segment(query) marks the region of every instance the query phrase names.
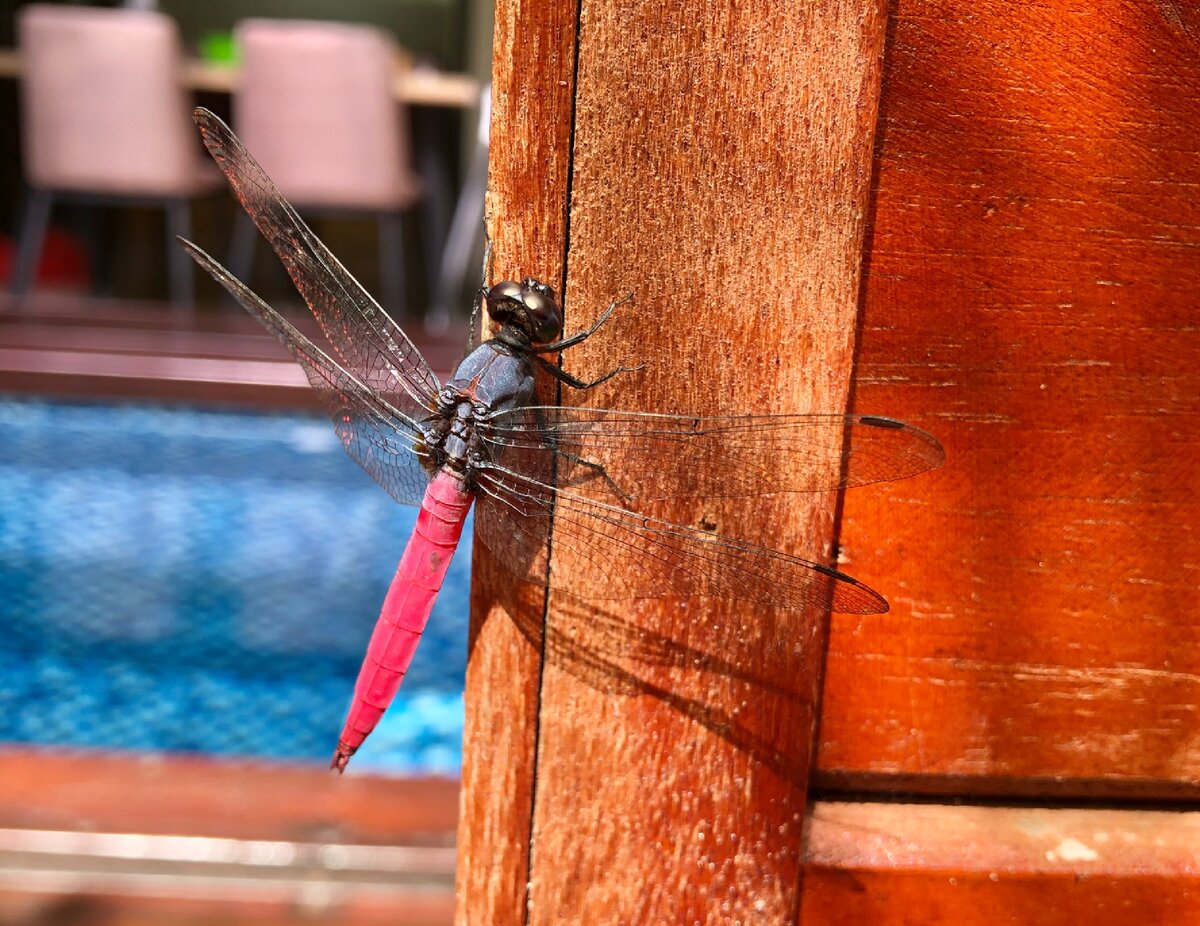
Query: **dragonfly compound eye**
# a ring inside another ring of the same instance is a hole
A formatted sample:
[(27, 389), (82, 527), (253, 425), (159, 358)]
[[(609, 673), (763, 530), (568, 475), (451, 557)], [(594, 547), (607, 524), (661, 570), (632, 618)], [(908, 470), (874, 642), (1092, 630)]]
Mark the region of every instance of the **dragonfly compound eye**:
[(531, 278), (527, 278), (520, 283), (507, 281), (492, 286), (487, 292), (485, 298), (489, 316), (499, 325), (512, 324), (526, 333), (532, 342), (538, 344), (551, 342), (561, 331), (561, 314), (554, 291), (550, 287)]
[(555, 293), (551, 287), (531, 278), (527, 278), (521, 283), (522, 297), (528, 321), (527, 331), (535, 344), (552, 342), (561, 332), (562, 318)]
[(514, 281), (504, 281), (493, 286), (486, 291), (485, 298), (487, 312), (492, 319), (500, 325), (512, 320), (514, 312), (521, 301), (522, 295), (522, 288), (520, 284)]

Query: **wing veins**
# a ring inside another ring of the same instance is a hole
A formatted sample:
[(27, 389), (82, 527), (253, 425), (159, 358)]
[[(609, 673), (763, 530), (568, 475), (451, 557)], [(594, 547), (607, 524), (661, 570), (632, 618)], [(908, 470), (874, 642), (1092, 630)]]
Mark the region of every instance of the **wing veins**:
[[(506, 467), (488, 464), (483, 468), (489, 475), (494, 490), (534, 504), (540, 511), (537, 517), (548, 518), (553, 509), (553, 538), (561, 539), (563, 532), (581, 542), (601, 537), (608, 543), (628, 549), (638, 556), (647, 556), (674, 569), (658, 581), (671, 588), (680, 569), (696, 584), (688, 595), (746, 598), (783, 607), (832, 602), (837, 610), (858, 613), (877, 613), (886, 609), (886, 601), (871, 589), (829, 567), (802, 558), (734, 538), (712, 534), (688, 526), (637, 513), (563, 489), (556, 489)], [(495, 477), (494, 472), (545, 495), (523, 494)], [(619, 529), (611, 534), (592, 526), (595, 521)], [(766, 589), (763, 595), (746, 595), (748, 589)], [(658, 548), (656, 553), (648, 554), (642, 543)], [(776, 574), (784, 566), (791, 578)], [(630, 597), (656, 597), (652, 592)], [(589, 588), (590, 597), (603, 597)], [(591, 555), (583, 555), (584, 561), (593, 562)], [(779, 590), (792, 593), (788, 596), (775, 593)], [(638, 537), (636, 544), (624, 537)], [(522, 510), (519, 500), (513, 507)]]
[[(428, 407), (441, 385), (417, 349), (320, 239), (316, 236), (237, 137), (220, 119), (205, 110), (197, 110), (196, 119), (208, 149), (225, 174), (240, 202), (283, 262), (319, 324), (343, 360), (349, 362), (357, 354), (369, 376), (383, 374), (399, 385), (416, 406)], [(338, 324), (334, 324), (314, 306), (307, 288), (314, 285), (327, 296), (326, 310)], [(351, 329), (361, 332), (369, 352), (348, 336)], [(340, 305), (343, 300), (358, 310), (353, 316)], [(325, 272), (313, 274), (313, 264)], [(372, 356), (382, 363), (378, 366), (370, 360)]]

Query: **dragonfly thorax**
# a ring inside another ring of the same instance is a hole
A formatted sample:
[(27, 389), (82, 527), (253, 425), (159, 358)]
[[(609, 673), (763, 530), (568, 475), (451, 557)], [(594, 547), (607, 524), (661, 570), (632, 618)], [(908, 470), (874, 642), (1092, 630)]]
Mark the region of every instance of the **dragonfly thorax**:
[(551, 343), (562, 330), (562, 315), (555, 292), (551, 287), (532, 278), (527, 277), (520, 282), (506, 281), (496, 284), (489, 289), (484, 296), (489, 317), (503, 329), (512, 328), (524, 335), (532, 345)]
[(424, 438), (434, 467), (447, 466), (456, 473), (469, 479), (472, 462), (486, 454), (476, 432), (481, 422), (486, 422), (495, 414), (525, 406), (532, 398), (534, 381), (527, 353), (497, 338), (484, 342), (468, 355), (439, 393), (434, 422)]

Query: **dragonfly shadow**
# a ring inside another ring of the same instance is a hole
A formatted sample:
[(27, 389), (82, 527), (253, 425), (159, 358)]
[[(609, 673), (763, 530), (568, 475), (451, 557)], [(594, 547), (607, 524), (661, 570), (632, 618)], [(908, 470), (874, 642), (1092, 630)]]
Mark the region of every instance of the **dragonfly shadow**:
[[(509, 583), (512, 593), (502, 592), (497, 600), (528, 642), (544, 654), (545, 665), (563, 671), (600, 693), (617, 697), (651, 697), (715, 734), (785, 780), (803, 785), (807, 778), (815, 693), (780, 681), (810, 676), (799, 669), (811, 656), (789, 653), (785, 647), (765, 647), (780, 658), (763, 658), (760, 640), (738, 642), (737, 622), (724, 623), (718, 615), (729, 615), (727, 603), (715, 602), (713, 611), (702, 610), (694, 601), (687, 606), (695, 621), (664, 631), (651, 626), (659, 611), (652, 602), (616, 602), (585, 600), (555, 591), (547, 622), (536, 610), (516, 605), (524, 583)], [(697, 629), (705, 638), (703, 645), (687, 638), (688, 629)], [(791, 663), (787, 674), (780, 663)]]

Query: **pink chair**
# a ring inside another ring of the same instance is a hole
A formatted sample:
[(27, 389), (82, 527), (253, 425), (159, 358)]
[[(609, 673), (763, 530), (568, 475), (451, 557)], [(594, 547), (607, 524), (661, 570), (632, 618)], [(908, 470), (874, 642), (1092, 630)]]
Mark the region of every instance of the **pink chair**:
[[(242, 140), (275, 181), (281, 191), (298, 209), (374, 213), (378, 218), (381, 280), (385, 307), (395, 315), (402, 309), (404, 291), (402, 213), (420, 197), (420, 183), (412, 167), (408, 110), (396, 101), (393, 89), (399, 59), (396, 46), (386, 34), (371, 27), (327, 22), (249, 19), (235, 29), (244, 67), (233, 108), (235, 126)], [(229, 268), (243, 279), (249, 278), (256, 236), (246, 221), (238, 224)]]
[(190, 118), (191, 100), (181, 84), (182, 47), (174, 20), (153, 12), (32, 4), (18, 11), (17, 29), (22, 65), (22, 136), (25, 176), (30, 187), (12, 285), (14, 296), (25, 293), (33, 277), (54, 199), (156, 203), (166, 208), (168, 265), (172, 303), (184, 307), (192, 304), (192, 261), (174, 241), (175, 235), (190, 236), (190, 199), (218, 184), (220, 175), (202, 156)]

